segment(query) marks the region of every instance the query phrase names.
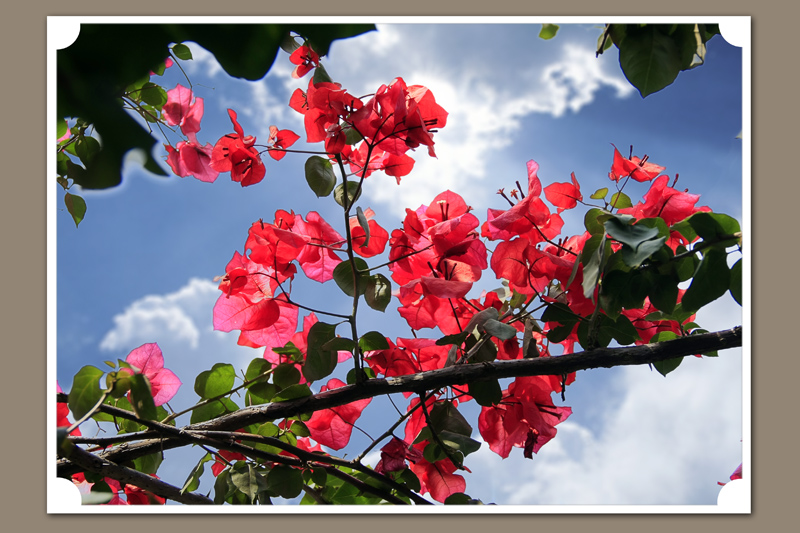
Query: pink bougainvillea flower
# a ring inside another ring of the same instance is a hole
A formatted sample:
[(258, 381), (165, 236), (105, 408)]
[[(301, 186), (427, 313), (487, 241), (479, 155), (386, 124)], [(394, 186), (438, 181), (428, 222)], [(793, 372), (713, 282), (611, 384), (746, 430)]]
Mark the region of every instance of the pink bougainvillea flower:
[(167, 92), (168, 99), (162, 108), (162, 114), (167, 124), (173, 126), (180, 126), (181, 130), (184, 134), (195, 133), (200, 130), (200, 124), (204, 111), (204, 106), (203, 99), (198, 97), (192, 102), (193, 94), (191, 89), (182, 86), (179, 83), (175, 88)]
[(580, 187), (573, 171), (571, 178), (572, 183), (554, 183), (544, 188), (544, 193), (549, 202), (556, 206), (559, 213), (567, 209), (571, 209), (577, 206), (577, 203), (583, 199), (582, 195), (580, 191)]
[[(57, 427), (68, 427), (72, 424), (68, 418), (69, 412), (69, 408), (67, 402), (57, 402)], [(71, 432), (70, 435), (81, 436), (80, 428), (77, 428)], [(63, 392), (60, 386), (57, 381), (57, 392), (59, 393)]]
[[(327, 446), (335, 450), (343, 449), (349, 442), (354, 424), (361, 415), (362, 411), (370, 403), (371, 397), (340, 406), (315, 412), (305, 424), (309, 430), (311, 438), (323, 446)], [(327, 384), (321, 387), (320, 392), (323, 392), (345, 386), (345, 383), (333, 377)]]
[[(742, 464), (740, 464), (731, 475), (730, 478), (731, 481), (739, 479), (742, 479)], [(718, 482), (718, 485), (723, 486), (727, 484), (727, 482)]]
[(616, 147), (614, 147), (614, 159), (609, 177), (612, 181), (618, 181), (624, 177), (629, 176), (636, 181), (643, 182), (652, 180), (665, 170), (664, 167), (647, 162), (648, 157), (640, 158), (633, 156), (629, 159), (624, 158), (620, 153)]
[(194, 132), (188, 135), (189, 141), (180, 141), (175, 148), (169, 145), (165, 145), (168, 154), (167, 162), (175, 174), (181, 177), (192, 176), (201, 181), (211, 183), (217, 179), (219, 172), (211, 167), (211, 159), (213, 148), (209, 142), (204, 147), (198, 143)]
[(304, 45), (298, 48), (291, 54), (289, 59), (291, 63), (297, 65), (292, 74), (293, 78), (298, 79), (304, 76), (310, 71), (319, 66), (319, 55), (312, 49), (308, 46)]
[(150, 384), (154, 402), (156, 406), (161, 405), (174, 397), (182, 383), (178, 377), (170, 370), (164, 368), (164, 361), (162, 353), (157, 343), (147, 343), (131, 351), (125, 360), (147, 377)]
[(421, 493), (430, 493), (431, 497), (435, 500), (442, 503), (451, 495), (457, 493), (463, 493), (466, 489), (466, 482), (463, 476), (453, 473), (456, 471), (456, 467), (449, 458), (444, 459), (431, 463), (424, 459), (411, 464), (410, 468), (419, 479), (421, 486)]
[(217, 141), (213, 149), (211, 157), (211, 167), (218, 172), (231, 172), (232, 180), (239, 183), (244, 187), (260, 182), (266, 174), (266, 170), (259, 153), (254, 147), (256, 138), (252, 136), (244, 136), (243, 129), (238, 122), (237, 115), (234, 110), (228, 109), (229, 116), (233, 124), (235, 133), (225, 135)]
[(423, 459), (422, 453), (418, 450), (397, 437), (393, 437), (385, 446), (381, 448), (381, 458), (375, 468), (375, 471), (386, 474), (386, 473), (400, 471), (406, 468), (406, 459), (412, 463)]
[(287, 129), (279, 130), (276, 126), (272, 125), (270, 129), (268, 144), (270, 144), (272, 149), (270, 149), (269, 154), (274, 160), (281, 160), (286, 154), (285, 150), (294, 144), (300, 137), (292, 131)]

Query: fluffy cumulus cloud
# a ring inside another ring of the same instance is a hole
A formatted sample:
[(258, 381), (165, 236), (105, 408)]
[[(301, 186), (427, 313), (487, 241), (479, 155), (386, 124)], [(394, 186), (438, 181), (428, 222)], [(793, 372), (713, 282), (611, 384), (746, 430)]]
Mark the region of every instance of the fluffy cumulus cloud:
[(197, 348), (200, 334), (197, 324), (201, 306), (212, 294), (215, 299), (218, 293), (215, 284), (205, 280), (191, 279), (188, 284), (177, 291), (166, 295), (148, 295), (134, 302), (120, 314), (113, 317), (115, 327), (105, 335), (100, 344), (101, 350), (114, 351), (134, 348), (144, 342), (151, 342), (158, 337), (166, 337), (184, 343), (192, 348)]

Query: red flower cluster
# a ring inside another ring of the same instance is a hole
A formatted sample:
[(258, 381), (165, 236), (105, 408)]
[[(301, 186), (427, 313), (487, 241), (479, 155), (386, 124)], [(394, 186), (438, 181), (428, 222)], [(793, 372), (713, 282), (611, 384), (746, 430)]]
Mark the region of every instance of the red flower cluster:
[[(446, 125), (447, 112), (435, 102), (434, 96), (427, 88), (420, 86), (407, 86), (402, 78), (397, 78), (390, 84), (381, 86), (372, 98), (365, 102), (350, 94), (337, 83), (327, 82), (314, 83), (312, 79), (306, 91), (297, 88), (290, 101), (290, 107), (303, 114), (307, 138), (310, 143), (324, 141), (326, 152), (332, 156), (339, 155), (350, 166), (352, 173), (365, 177), (377, 170), (382, 170), (387, 174), (399, 179), (411, 171), (414, 161), (406, 152), (422, 145), (427, 146), (429, 155), (435, 156), (433, 148), (433, 133)], [(361, 141), (358, 146), (351, 146), (347, 141), (348, 135)]]

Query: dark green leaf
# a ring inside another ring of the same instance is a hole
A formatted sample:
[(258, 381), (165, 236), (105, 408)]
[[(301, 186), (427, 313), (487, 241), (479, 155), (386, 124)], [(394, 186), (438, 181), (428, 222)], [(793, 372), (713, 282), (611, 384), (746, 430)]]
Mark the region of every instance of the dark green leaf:
[(742, 297), (742, 260), (740, 259), (731, 267), (730, 288), (730, 292), (735, 301), (741, 305), (743, 300)]
[(163, 456), (161, 452), (157, 452), (155, 453), (136, 458), (133, 462), (135, 470), (149, 475), (157, 473), (159, 467), (163, 460)]
[(303, 488), (302, 472), (299, 470), (286, 465), (276, 465), (270, 471), (266, 479), (270, 490), (284, 498), (290, 499), (299, 496)]
[(310, 388), (305, 384), (295, 384), (297, 385), (292, 385), (280, 391), (274, 396), (272, 400), (274, 403), (292, 400), (312, 395)]
[(336, 177), (329, 159), (318, 156), (312, 156), (305, 162), (305, 177), (310, 187), (317, 197), (325, 197), (331, 194), (336, 184)]
[(327, 351), (345, 351), (352, 352), (355, 347), (356, 347), (356, 343), (351, 339), (346, 338), (342, 337), (335, 337), (321, 346), (321, 349)]
[[(677, 358), (669, 359), (652, 364), (657, 371), (664, 376), (676, 369), (682, 361), (684, 357), (679, 357)], [(678, 337), (678, 335), (671, 331), (662, 331), (653, 336), (649, 343), (661, 342), (674, 339)]]
[(94, 137), (88, 136), (81, 136), (78, 141), (74, 143), (76, 155), (81, 159), (85, 166), (91, 164), (101, 149), (100, 143)]
[(498, 381), (499, 380), (490, 380), (486, 381), (482, 381), (469, 384), (469, 395), (473, 397), (479, 405), (487, 407), (499, 404), (502, 398), (502, 389)]
[(72, 217), (75, 223), (77, 228), (80, 222), (84, 219), (86, 211), (86, 203), (82, 197), (67, 192), (65, 195), (65, 203), (68, 211)]
[(204, 472), (204, 464), (213, 458), (210, 453), (206, 453), (200, 460), (189, 475), (181, 490), (181, 495), (187, 492), (191, 493), (199, 488), (200, 478)]
[(493, 319), (489, 319), (484, 323), (483, 327), (488, 334), (501, 340), (507, 340), (516, 336), (517, 330), (512, 326)]
[(194, 409), (191, 416), (190, 423), (193, 424), (210, 420), (228, 413), (237, 411), (238, 407), (230, 398), (222, 398)]
[(299, 383), (301, 378), (301, 374), (296, 365), (289, 363), (281, 363), (274, 368), (273, 375), (273, 383), (280, 388), (286, 388)]
[(444, 445), (452, 449), (460, 452), (465, 456), (478, 450), (482, 444), (466, 436), (446, 430), (443, 430), (438, 433), (440, 439)]
[(384, 312), (391, 300), (391, 283), (383, 274), (375, 274), (367, 277), (364, 293), (364, 297), (367, 304), (370, 308)]
[(213, 365), (212, 369), (200, 373), (195, 380), (194, 390), (202, 399), (212, 398), (227, 394), (233, 387), (236, 374), (234, 367), (230, 364), (224, 363), (218, 363)]
[(172, 51), (177, 58), (181, 60), (192, 60), (192, 55), (191, 51), (188, 46), (181, 43), (176, 44), (172, 47)]
[[(352, 265), (349, 260), (341, 261), (334, 269), (333, 276), (335, 282), (346, 295), (353, 297), (356, 291), (360, 295), (365, 293), (369, 277), (366, 272), (356, 273), (357, 289), (354, 283), (354, 275)], [(369, 268), (366, 262), (362, 259), (356, 257), (354, 260), (356, 269), (360, 271), (365, 271)]]
[(370, 331), (365, 334), (359, 339), (358, 344), (359, 348), (364, 352), (378, 350), (385, 350), (390, 348), (390, 346), (384, 335), (377, 331)]
[(357, 220), (362, 229), (365, 231), (365, 237), (364, 241), (361, 245), (361, 247), (367, 247), (370, 239), (370, 230), (367, 219), (360, 205), (357, 209)]
[(245, 405), (249, 406), (269, 403), (278, 391), (279, 389), (275, 384), (262, 382), (256, 382), (248, 387), (245, 397)]
[[(349, 181), (347, 183), (347, 189), (348, 193), (347, 198), (348, 203), (347, 206), (352, 205), (360, 197), (363, 190), (359, 188), (359, 182)], [(338, 184), (333, 191), (333, 196), (336, 203), (343, 207), (347, 207), (345, 205), (344, 184)], [(358, 195), (355, 194), (358, 190)]]
[[(348, 371), (346, 378), (346, 384), (354, 384), (358, 382), (356, 378), (357, 374), (357, 369), (353, 368)], [(376, 376), (373, 370), (367, 366), (363, 367), (360, 371), (364, 379), (374, 379)]]
[(68, 406), (73, 416), (76, 420), (81, 418), (88, 413), (99, 401), (104, 392), (100, 389), (99, 381), (105, 372), (93, 366), (83, 366), (74, 377), (72, 387), (68, 396)]
[(658, 25), (649, 24), (642, 28), (636, 28), (632, 25), (628, 25), (626, 34), (620, 46), (619, 58), (621, 67), (626, 77), (633, 86), (637, 88), (643, 98), (662, 89), (674, 81), (681, 69), (681, 62), (680, 53), (673, 39), (659, 31)]
[(250, 502), (254, 502), (259, 493), (265, 491), (269, 488), (267, 479), (263, 475), (253, 464), (242, 461), (237, 461), (232, 468), (230, 474), (231, 483), (241, 492), (245, 494)]
[(245, 379), (248, 381), (254, 381), (257, 377), (260, 382), (269, 380), (269, 372), (272, 367), (272, 363), (262, 357), (258, 358), (254, 358), (249, 364), (245, 374)]
[(321, 322), (316, 322), (310, 329), (308, 335), (308, 345), (305, 363), (303, 366), (303, 374), (307, 381), (315, 381), (331, 374), (336, 366), (338, 359), (338, 355), (336, 351), (322, 349), (324, 344), (335, 338), (335, 332), (336, 326)]
[(695, 311), (729, 291), (731, 274), (727, 264), (727, 256), (725, 252), (716, 248), (707, 249), (690, 285), (684, 294), (681, 301), (684, 310)]

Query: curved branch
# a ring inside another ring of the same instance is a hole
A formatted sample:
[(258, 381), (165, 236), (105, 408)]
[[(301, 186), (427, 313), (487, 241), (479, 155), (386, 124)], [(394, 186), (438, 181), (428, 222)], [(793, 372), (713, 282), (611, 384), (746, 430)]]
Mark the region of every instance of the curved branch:
[[(208, 421), (187, 426), (182, 430), (235, 430), (247, 426), (318, 411), (350, 403), (362, 399), (403, 392), (419, 393), (444, 387), (494, 379), (541, 375), (562, 375), (586, 369), (649, 364), (670, 359), (742, 346), (742, 326), (733, 329), (684, 337), (652, 344), (615, 348), (601, 348), (567, 355), (508, 361), (499, 361), (459, 365), (432, 371), (384, 379), (370, 379), (355, 385), (349, 385), (314, 395), (294, 400), (244, 408)], [(125, 444), (98, 455), (106, 461), (123, 462), (156, 452), (185, 445), (187, 441), (180, 439), (152, 439), (136, 444)], [(69, 475), (79, 470), (67, 463), (58, 465), (59, 475)], [(171, 426), (159, 427), (159, 431), (169, 433), (182, 431)]]

